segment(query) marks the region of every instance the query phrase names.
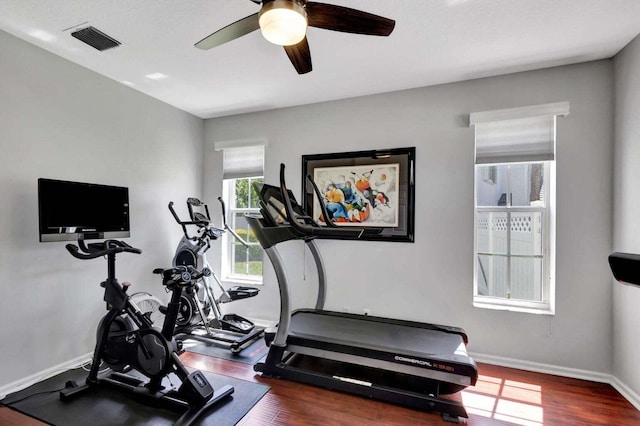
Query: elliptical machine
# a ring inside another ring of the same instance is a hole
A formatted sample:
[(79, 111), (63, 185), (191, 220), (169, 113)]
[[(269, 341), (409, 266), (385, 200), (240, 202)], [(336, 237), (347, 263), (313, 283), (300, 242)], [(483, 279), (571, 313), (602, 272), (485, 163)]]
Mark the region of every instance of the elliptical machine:
[[(173, 202), (169, 203), (168, 207), (174, 218), (183, 230), (183, 236), (178, 244), (172, 266), (189, 266), (205, 272), (194, 287), (187, 289), (182, 296), (175, 334), (179, 339), (190, 338), (227, 347), (233, 353), (237, 353), (264, 335), (264, 328), (258, 327), (251, 321), (236, 314), (222, 314), (220, 304), (227, 303), (256, 296), (259, 292), (259, 288), (244, 286), (234, 286), (226, 290), (207, 262), (206, 253), (211, 246), (211, 241), (219, 239), (226, 230), (238, 241), (246, 247), (247, 243), (227, 225), (224, 201), (218, 196), (221, 205), (224, 229), (216, 228), (211, 222), (208, 206), (197, 198), (188, 198), (186, 201), (191, 221), (182, 221), (173, 208)], [(214, 280), (220, 292), (220, 296), (216, 298), (209, 278)], [(197, 226), (196, 235), (190, 235), (187, 226)]]
[[(216, 392), (201, 371), (189, 372), (178, 357), (179, 346), (173, 335), (183, 289), (192, 287), (200, 274), (192, 268), (176, 267), (164, 270), (156, 269), (154, 273), (161, 274), (164, 286), (172, 293), (171, 300), (166, 309), (162, 330), (153, 327), (149, 314), (144, 314), (126, 293), (130, 283), (118, 283), (115, 272), (116, 253), (129, 253), (140, 254), (142, 250), (132, 247), (123, 241), (111, 240), (85, 245), (83, 240), (79, 240), (79, 247), (73, 244), (66, 245), (67, 250), (75, 257), (84, 261), (107, 256), (108, 278), (100, 284), (105, 290), (104, 297), (108, 311), (99, 323), (96, 344), (89, 374), (84, 384), (68, 387), (60, 392), (61, 399), (69, 400), (82, 394), (92, 388), (103, 385), (127, 392), (151, 404), (185, 412), (174, 425), (190, 425), (201, 419), (214, 405), (231, 395), (234, 391), (233, 386), (225, 385)], [(182, 382), (178, 389), (173, 386), (165, 387), (162, 382), (170, 373), (174, 373)], [(148, 381), (126, 374), (132, 368), (147, 377)], [(102, 362), (108, 365), (112, 372), (99, 376), (99, 369)]]

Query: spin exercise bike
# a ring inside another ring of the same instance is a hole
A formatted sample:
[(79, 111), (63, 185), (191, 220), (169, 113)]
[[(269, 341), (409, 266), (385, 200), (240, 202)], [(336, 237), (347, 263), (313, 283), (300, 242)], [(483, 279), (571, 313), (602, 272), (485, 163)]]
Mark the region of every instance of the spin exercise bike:
[[(144, 314), (126, 292), (131, 283), (119, 283), (116, 278), (115, 267), (116, 254), (121, 253), (141, 254), (141, 250), (133, 247), (122, 241), (112, 240), (85, 245), (84, 241), (79, 239), (78, 245), (71, 244), (65, 245), (71, 255), (83, 261), (107, 256), (108, 278), (100, 285), (105, 288), (104, 297), (108, 311), (98, 325), (96, 345), (89, 374), (83, 385), (72, 384), (60, 392), (61, 399), (67, 401), (99, 386), (108, 386), (128, 393), (153, 405), (184, 412), (174, 425), (191, 425), (201, 420), (215, 405), (229, 397), (235, 391), (232, 386), (226, 385), (215, 391), (203, 373), (197, 370), (190, 373), (179, 358), (179, 343), (172, 337), (183, 291), (192, 287), (201, 274), (192, 268), (184, 266), (167, 269), (155, 269), (154, 273), (162, 275), (163, 284), (171, 293), (171, 301), (163, 311), (165, 315), (161, 330), (153, 327), (149, 313)], [(181, 381), (179, 388), (163, 385), (163, 379), (173, 372)], [(144, 380), (127, 373), (134, 369), (150, 380)], [(112, 371), (102, 374), (98, 371), (102, 363), (108, 365)]]
[[(206, 253), (211, 246), (211, 241), (219, 239), (226, 230), (238, 241), (246, 247), (247, 243), (232, 230), (226, 223), (225, 205), (221, 197), (218, 197), (222, 209), (223, 229), (217, 228), (211, 223), (208, 206), (197, 198), (188, 198), (186, 202), (190, 217), (190, 221), (182, 221), (174, 210), (173, 202), (169, 203), (168, 207), (177, 223), (182, 227), (183, 235), (177, 247), (172, 266), (190, 266), (203, 273), (195, 285), (184, 292), (181, 298), (180, 313), (177, 319), (175, 334), (178, 339), (190, 338), (227, 347), (234, 354), (239, 352), (264, 335), (264, 328), (255, 326), (253, 322), (236, 314), (222, 314), (220, 304), (227, 303), (256, 296), (259, 292), (258, 288), (245, 286), (235, 286), (225, 289), (207, 262)], [(209, 279), (214, 279), (221, 295), (216, 298)], [(189, 234), (187, 226), (194, 226), (198, 229), (194, 235)]]

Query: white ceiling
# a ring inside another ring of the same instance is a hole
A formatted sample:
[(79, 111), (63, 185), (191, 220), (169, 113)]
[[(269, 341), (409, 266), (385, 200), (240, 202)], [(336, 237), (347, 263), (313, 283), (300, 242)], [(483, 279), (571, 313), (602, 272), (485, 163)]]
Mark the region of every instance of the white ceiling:
[[(640, 32), (640, 0), (326, 0), (322, 1), (362, 10), (396, 20), (395, 31), (388, 37), (363, 36), (310, 28), (307, 33), (313, 61), (313, 71), (305, 76), (297, 74), (282, 48), (268, 43), (258, 31), (208, 51), (197, 49), (192, 45), (210, 33), (259, 10), (259, 6), (246, 0), (0, 0), (0, 29), (60, 56), (197, 116), (206, 118), (271, 109), (431, 85), (612, 57)], [(100, 52), (70, 36), (72, 30), (90, 24), (121, 42), (121, 47)], [(162, 80), (151, 80), (144, 75), (160, 72), (168, 77)]]

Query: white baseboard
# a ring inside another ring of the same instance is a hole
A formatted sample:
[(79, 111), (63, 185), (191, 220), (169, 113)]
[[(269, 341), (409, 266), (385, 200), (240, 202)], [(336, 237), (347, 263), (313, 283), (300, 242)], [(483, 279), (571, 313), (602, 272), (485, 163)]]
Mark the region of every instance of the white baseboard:
[(616, 377), (612, 375), (593, 371), (569, 368), (552, 365), (490, 355), (473, 353), (469, 355), (478, 362), (501, 366), (554, 375), (610, 384), (615, 389), (637, 409), (640, 410), (640, 396)]
[(611, 384), (615, 389), (637, 409), (640, 410), (640, 396), (625, 384), (615, 377), (613, 377)]
[(92, 359), (92, 353), (89, 353), (66, 362), (52, 367), (16, 381), (0, 387), (0, 399), (4, 399), (7, 395), (21, 390), (32, 385), (55, 375), (63, 371), (77, 367), (87, 363)]
[(613, 375), (586, 370), (577, 369), (546, 364), (509, 358), (483, 354), (474, 353), (469, 355), (478, 362), (501, 366), (548, 374), (592, 381), (602, 383), (612, 383)]

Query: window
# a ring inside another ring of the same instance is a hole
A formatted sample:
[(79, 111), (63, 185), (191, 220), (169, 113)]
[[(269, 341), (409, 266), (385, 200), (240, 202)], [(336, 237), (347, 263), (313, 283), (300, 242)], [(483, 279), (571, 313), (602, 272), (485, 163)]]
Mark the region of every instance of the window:
[(242, 241), (237, 240), (229, 231), (223, 235), (222, 266), (222, 280), (243, 283), (256, 284), (262, 282), (263, 252), (261, 247), (245, 217), (248, 214), (259, 213), (259, 206), (258, 195), (252, 185), (257, 182), (262, 183), (263, 177), (264, 147), (267, 141), (257, 140), (239, 141), (219, 142), (215, 144), (215, 150), (223, 150), (223, 198), (225, 202), (227, 213), (227, 224), (238, 236)]
[[(550, 175), (551, 161), (538, 163), (520, 163), (476, 166), (476, 256), (477, 260), (476, 285), (476, 302), (491, 303), (509, 301), (514, 305), (544, 308), (548, 308), (550, 286), (545, 286), (545, 282), (549, 282), (551, 274), (549, 267), (550, 240), (548, 230), (551, 218), (549, 209)], [(480, 176), (489, 167), (496, 167), (496, 182), (490, 188), (486, 188), (487, 184)]]
[(264, 182), (262, 177), (226, 179), (224, 183), (223, 199), (227, 200), (228, 224), (247, 245), (247, 247), (228, 232), (224, 237), (225, 241), (226, 257), (223, 253), (223, 277), (230, 281), (249, 281), (253, 282), (262, 280), (263, 251), (245, 217), (246, 214), (259, 213), (258, 197), (253, 187), (254, 182)]
[(492, 111), (471, 114), (470, 123), (475, 126), (475, 195), (474, 258), (474, 306), (537, 313), (553, 314), (555, 290), (555, 145), (556, 115), (568, 115), (568, 102), (506, 110)]

